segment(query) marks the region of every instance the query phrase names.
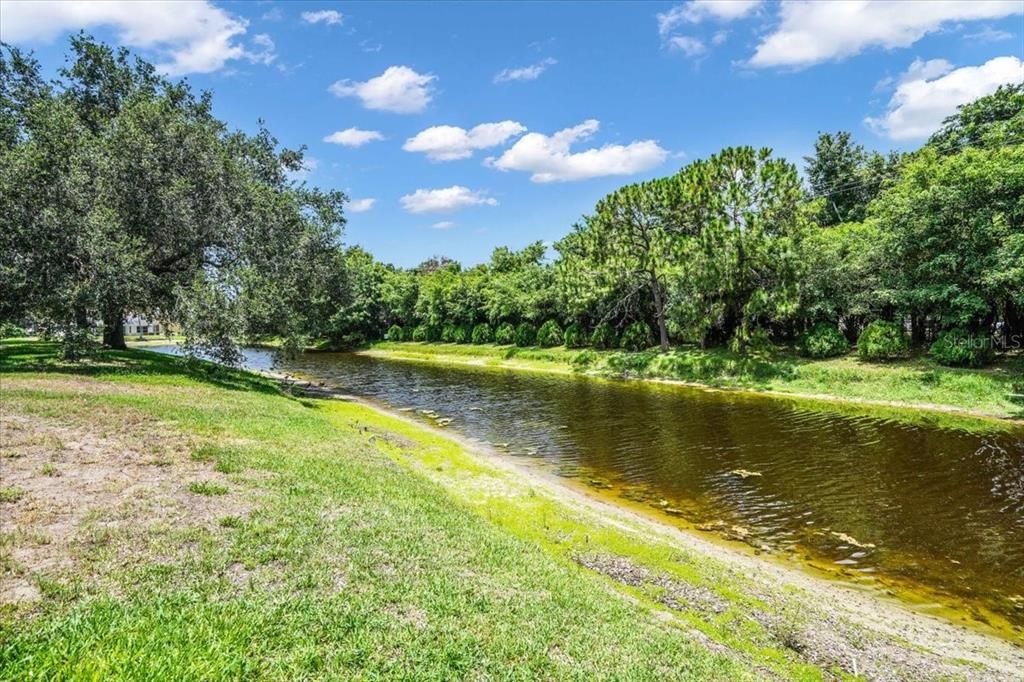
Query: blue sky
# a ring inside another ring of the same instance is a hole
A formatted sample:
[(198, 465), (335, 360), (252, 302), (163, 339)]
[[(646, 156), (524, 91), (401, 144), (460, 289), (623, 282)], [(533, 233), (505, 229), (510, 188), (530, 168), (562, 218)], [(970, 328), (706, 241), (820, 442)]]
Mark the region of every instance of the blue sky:
[(308, 146), (307, 183), (345, 191), (352, 198), (345, 242), (361, 244), (381, 259), (409, 267), (436, 253), (471, 263), (486, 260), (493, 246), (557, 240), (604, 194), (627, 182), (670, 174), (686, 163), (731, 145), (767, 146), (801, 165), (819, 131), (849, 130), (866, 146), (881, 150), (915, 148), (956, 105), (992, 91), (1002, 82), (1024, 80), (1024, 2), (793, 2), (519, 3), (169, 2), (4, 2), (0, 9), (0, 38), (33, 51), (49, 70), (62, 63), (67, 35), (81, 28), (109, 42), (127, 45), (174, 75), (214, 91), (216, 113), (235, 127), (252, 131), (261, 117), (286, 146)]

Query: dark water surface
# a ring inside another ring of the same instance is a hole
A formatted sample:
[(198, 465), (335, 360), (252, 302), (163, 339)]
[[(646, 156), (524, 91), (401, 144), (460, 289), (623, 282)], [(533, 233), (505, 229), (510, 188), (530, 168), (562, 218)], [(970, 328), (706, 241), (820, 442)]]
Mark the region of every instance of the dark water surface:
[[(848, 579), (893, 586), (922, 600), (953, 606), (1019, 638), (1024, 637), (1024, 427), (989, 432), (900, 421), (868, 412), (844, 413), (803, 402), (732, 393), (481, 368), (439, 366), (342, 354), (308, 354), (279, 366), (398, 409), (431, 410), (453, 420), (449, 428), (517, 456), (542, 459), (558, 473), (594, 487), (604, 497), (641, 504), (668, 520), (740, 540), (766, 552), (823, 567)], [(270, 368), (271, 356), (266, 351), (249, 350), (246, 358), (251, 368)]]

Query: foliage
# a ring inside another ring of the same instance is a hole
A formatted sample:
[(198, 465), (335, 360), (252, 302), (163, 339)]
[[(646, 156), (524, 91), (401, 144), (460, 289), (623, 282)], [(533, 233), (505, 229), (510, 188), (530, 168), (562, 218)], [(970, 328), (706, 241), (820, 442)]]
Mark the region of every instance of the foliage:
[(427, 325), (422, 324), (417, 326), (413, 329), (412, 336), (412, 341), (417, 342), (425, 342), (430, 340), (430, 331)]
[(534, 346), (536, 339), (536, 328), (531, 324), (527, 322), (523, 322), (515, 328), (514, 344), (518, 347), (525, 347)]
[(26, 333), (24, 329), (18, 325), (12, 322), (2, 322), (0, 325), (0, 338), (24, 337)]
[(588, 344), (588, 339), (585, 331), (582, 325), (577, 322), (574, 322), (567, 326), (564, 332), (564, 343), (567, 348), (585, 348)]
[(867, 360), (890, 360), (905, 356), (909, 350), (909, 340), (901, 327), (896, 323), (880, 320), (874, 320), (867, 325), (860, 335), (857, 342), (857, 351), (859, 358)]
[(516, 332), (515, 327), (511, 324), (506, 322), (499, 325), (495, 333), (495, 342), (499, 345), (510, 345), (514, 343)]
[(454, 343), (461, 344), (470, 343), (472, 332), (472, 328), (467, 325), (457, 325), (452, 335), (452, 340)]
[(846, 338), (839, 330), (836, 324), (820, 323), (800, 336), (799, 348), (802, 355), (813, 358), (824, 358), (842, 355), (849, 351), (849, 344)]
[(456, 333), (459, 327), (457, 325), (448, 323), (442, 326), (439, 340), (444, 343), (454, 343), (455, 341)]
[[(0, 192), (6, 203), (0, 214), (0, 272), (5, 283), (0, 320), (31, 315), (63, 331), (68, 344), (102, 320), (105, 344), (124, 348), (123, 321), (128, 313), (152, 315), (180, 323), (191, 340), (187, 349), (205, 349), (229, 360), (239, 338), (269, 335), (285, 338), (288, 349), (300, 346), (302, 336), (327, 332), (319, 327), (345, 303), (344, 276), (339, 245), (345, 196), (339, 192), (323, 192), (290, 182), (288, 173), (302, 168), (302, 151), (279, 149), (273, 136), (261, 127), (255, 135), (229, 130), (214, 116), (210, 94), (194, 94), (187, 82), (173, 82), (157, 74), (155, 67), (80, 35), (72, 37), (70, 61), (54, 82), (43, 82), (38, 65), (9, 46), (0, 47)], [(208, 292), (231, 288), (229, 306), (204, 308), (223, 299)]]
[(493, 342), (493, 333), (490, 325), (483, 323), (479, 323), (473, 328), (472, 333), (471, 340), (473, 344), (485, 344)]
[(398, 325), (391, 325), (385, 335), (385, 339), (389, 341), (399, 342), (405, 340), (405, 336), (403, 328)]
[(807, 175), (812, 197), (817, 200), (815, 210), (817, 221), (822, 227), (865, 220), (869, 204), (880, 192), (899, 160), (895, 155), (887, 159), (877, 153), (868, 153), (861, 145), (854, 142), (849, 132), (841, 131), (835, 134), (821, 133), (815, 142), (815, 155), (805, 157)]
[(937, 340), (930, 346), (930, 354), (935, 361), (942, 365), (956, 367), (980, 367), (991, 363), (995, 357), (991, 335), (975, 334), (963, 329), (953, 329), (940, 334)]
[(637, 351), (643, 350), (653, 345), (653, 336), (650, 327), (646, 322), (640, 321), (636, 321), (627, 326), (623, 332), (620, 343), (621, 347), (626, 350)]
[(553, 320), (547, 320), (538, 330), (536, 339), (538, 345), (545, 348), (563, 345), (563, 333), (557, 321)]
[(593, 348), (600, 349), (608, 349), (618, 347), (618, 339), (614, 328), (608, 323), (601, 323), (595, 327), (590, 338), (590, 344)]

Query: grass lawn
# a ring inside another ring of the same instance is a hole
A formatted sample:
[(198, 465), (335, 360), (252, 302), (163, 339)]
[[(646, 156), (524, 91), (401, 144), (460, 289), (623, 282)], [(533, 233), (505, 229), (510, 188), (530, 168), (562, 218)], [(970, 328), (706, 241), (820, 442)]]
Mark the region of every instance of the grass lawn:
[[(8, 340), (2, 347), (3, 491), (0, 495), (0, 679), (618, 679), (813, 679), (852, 677), (852, 672), (902, 670), (907, 676), (963, 673), (956, 646), (926, 631), (933, 653), (850, 623), (827, 603), (816, 605), (785, 589), (767, 591), (724, 563), (642, 531), (599, 510), (569, 504), (522, 476), (488, 464), (450, 439), (357, 403), (288, 397), (268, 379), (142, 351), (108, 352), (75, 366), (59, 362), (54, 344)], [(950, 642), (966, 640), (972, 636), (950, 626)]]
[(718, 388), (740, 389), (907, 406), (960, 410), (999, 418), (1024, 418), (1024, 397), (1011, 397), (1024, 392), (1024, 354), (1004, 355), (995, 365), (982, 369), (959, 369), (940, 366), (926, 356), (886, 363), (863, 362), (853, 355), (823, 360), (809, 360), (788, 352), (738, 354), (726, 349), (677, 348), (665, 354), (654, 351), (637, 352), (526, 348), (507, 346), (377, 342), (367, 352), (414, 359), (504, 366), (541, 371), (581, 372), (598, 376), (682, 381)]

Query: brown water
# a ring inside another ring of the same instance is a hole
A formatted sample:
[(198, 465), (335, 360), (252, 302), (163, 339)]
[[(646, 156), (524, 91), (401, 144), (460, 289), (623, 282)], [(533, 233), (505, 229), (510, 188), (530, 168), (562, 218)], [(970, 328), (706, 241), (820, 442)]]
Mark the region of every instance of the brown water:
[[(825, 409), (819, 404), (725, 392), (510, 371), (383, 360), (345, 354), (309, 354), (285, 364), (284, 369), (320, 379), (340, 388), (436, 422), (418, 410), (430, 410), (453, 419), (449, 428), (516, 456), (542, 460), (558, 473), (593, 487), (598, 494), (644, 508), (673, 522), (746, 543), (761, 551), (821, 567), (846, 579), (891, 587), (906, 596), (956, 609), (955, 614), (991, 623), (997, 629), (1024, 642), (1024, 427), (988, 431), (950, 426), (908, 422), (865, 411), (851, 414)], [(249, 351), (249, 366), (269, 368), (270, 355), (262, 351)]]

